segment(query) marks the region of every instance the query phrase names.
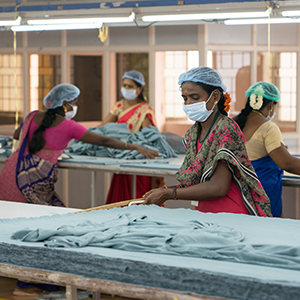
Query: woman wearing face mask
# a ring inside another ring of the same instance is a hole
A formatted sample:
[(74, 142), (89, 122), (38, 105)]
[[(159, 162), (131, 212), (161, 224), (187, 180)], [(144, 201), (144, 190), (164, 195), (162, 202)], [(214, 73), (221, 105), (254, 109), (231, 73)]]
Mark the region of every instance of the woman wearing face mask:
[(271, 202), (271, 212), (274, 217), (281, 217), (282, 213), (282, 202), (281, 198), (282, 192), (282, 178), (283, 170), (300, 175), (300, 160), (289, 153), (284, 145), (282, 141), (282, 136), (280, 130), (276, 124), (270, 121), (275, 116), (275, 107), (280, 99), (280, 93), (276, 86), (270, 83), (264, 82), (258, 82), (249, 87), (245, 94), (248, 99), (244, 109), (234, 119), (238, 124), (243, 132), (246, 140), (246, 146), (249, 157), (256, 172)]
[(119, 149), (125, 149), (136, 150), (148, 158), (159, 154), (138, 145), (128, 144), (116, 139), (97, 134), (88, 130), (83, 126), (70, 119), (76, 116), (77, 108), (77, 101), (80, 91), (77, 87), (71, 84), (59, 84), (52, 89), (44, 99), (43, 102), (47, 110), (46, 112), (40, 111), (31, 112), (14, 134), (15, 139), (20, 139), (20, 147), (8, 158), (0, 175), (0, 199), (4, 200), (28, 203), (56, 206), (64, 206), (54, 190), (54, 185), (57, 179), (57, 160), (71, 139), (76, 139), (83, 142)]
[(248, 158), (243, 135), (237, 124), (227, 116), (230, 106), (230, 97), (228, 93), (224, 94), (226, 88), (219, 73), (213, 69), (206, 67), (199, 67), (182, 74), (179, 78), (179, 83), (183, 100), (183, 108), (188, 118), (195, 122), (185, 135), (184, 140), (187, 149), (185, 159), (176, 177), (180, 184), (173, 187), (154, 189), (145, 194), (144, 204), (154, 204), (161, 205), (167, 200), (177, 199), (193, 201), (198, 201), (197, 210), (204, 212), (220, 213), (221, 212), (247, 214), (262, 216), (271, 216), (269, 200), (262, 187)]
[[(155, 118), (153, 110), (146, 100), (143, 94), (143, 91), (145, 84), (144, 76), (139, 71), (132, 70), (124, 73), (122, 77), (122, 86), (121, 91), (123, 98), (116, 103), (108, 115), (101, 124), (101, 126), (111, 122), (122, 123), (126, 123), (130, 132), (135, 133), (143, 128), (151, 126), (156, 126)], [(130, 199), (132, 198), (131, 193), (131, 175), (118, 174), (114, 174), (106, 203), (107, 204)], [(164, 178), (144, 176), (136, 176), (136, 197), (139, 198), (152, 188), (159, 187), (164, 184)]]

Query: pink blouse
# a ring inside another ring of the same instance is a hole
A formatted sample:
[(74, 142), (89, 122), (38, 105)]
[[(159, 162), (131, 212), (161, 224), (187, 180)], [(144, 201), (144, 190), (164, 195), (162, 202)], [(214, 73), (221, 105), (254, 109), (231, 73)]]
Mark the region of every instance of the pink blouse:
[[(80, 140), (83, 135), (87, 130), (85, 127), (72, 120), (67, 120), (67, 119), (58, 125), (52, 128), (47, 128), (43, 133), (43, 137), (45, 140), (45, 146), (54, 150), (61, 150), (66, 148), (70, 140), (73, 139)], [(39, 126), (32, 121), (30, 126), (29, 133), (29, 140), (32, 140), (33, 134)]]

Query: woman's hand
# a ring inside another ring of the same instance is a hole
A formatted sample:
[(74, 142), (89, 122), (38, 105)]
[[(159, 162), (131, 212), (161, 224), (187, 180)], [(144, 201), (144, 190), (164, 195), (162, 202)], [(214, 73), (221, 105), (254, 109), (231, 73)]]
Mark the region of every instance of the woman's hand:
[(156, 156), (160, 156), (160, 153), (143, 147), (138, 145), (134, 145), (134, 149), (137, 150), (137, 151), (148, 159), (152, 158), (156, 159), (155, 155)]
[(172, 196), (172, 189), (160, 188), (156, 188), (158, 189), (153, 189), (146, 193), (143, 197), (145, 197), (145, 202), (144, 200), (143, 205), (146, 205), (155, 204), (159, 206), (163, 205), (168, 199), (173, 199)]

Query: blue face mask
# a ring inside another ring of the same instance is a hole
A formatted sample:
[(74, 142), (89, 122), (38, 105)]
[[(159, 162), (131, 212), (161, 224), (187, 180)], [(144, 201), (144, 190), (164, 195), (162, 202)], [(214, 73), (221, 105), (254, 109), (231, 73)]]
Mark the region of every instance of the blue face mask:
[(196, 122), (196, 121), (201, 122), (205, 122), (213, 112), (213, 110), (215, 106), (215, 103), (211, 110), (208, 111), (206, 107), (206, 104), (210, 99), (213, 93), (214, 92), (212, 92), (207, 101), (204, 101), (193, 104), (187, 105), (183, 104), (183, 109), (189, 119)]
[(125, 89), (123, 86), (121, 89), (121, 92), (123, 96), (126, 100), (133, 100), (137, 98), (139, 96), (136, 93), (136, 89)]

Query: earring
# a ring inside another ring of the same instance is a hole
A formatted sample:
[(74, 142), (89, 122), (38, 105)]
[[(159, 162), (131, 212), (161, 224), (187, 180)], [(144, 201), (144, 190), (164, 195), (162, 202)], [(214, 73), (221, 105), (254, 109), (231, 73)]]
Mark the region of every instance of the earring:
[(219, 102), (217, 101), (215, 101), (214, 104), (215, 105)]
[(66, 106), (63, 106), (64, 112), (66, 113), (68, 111)]

